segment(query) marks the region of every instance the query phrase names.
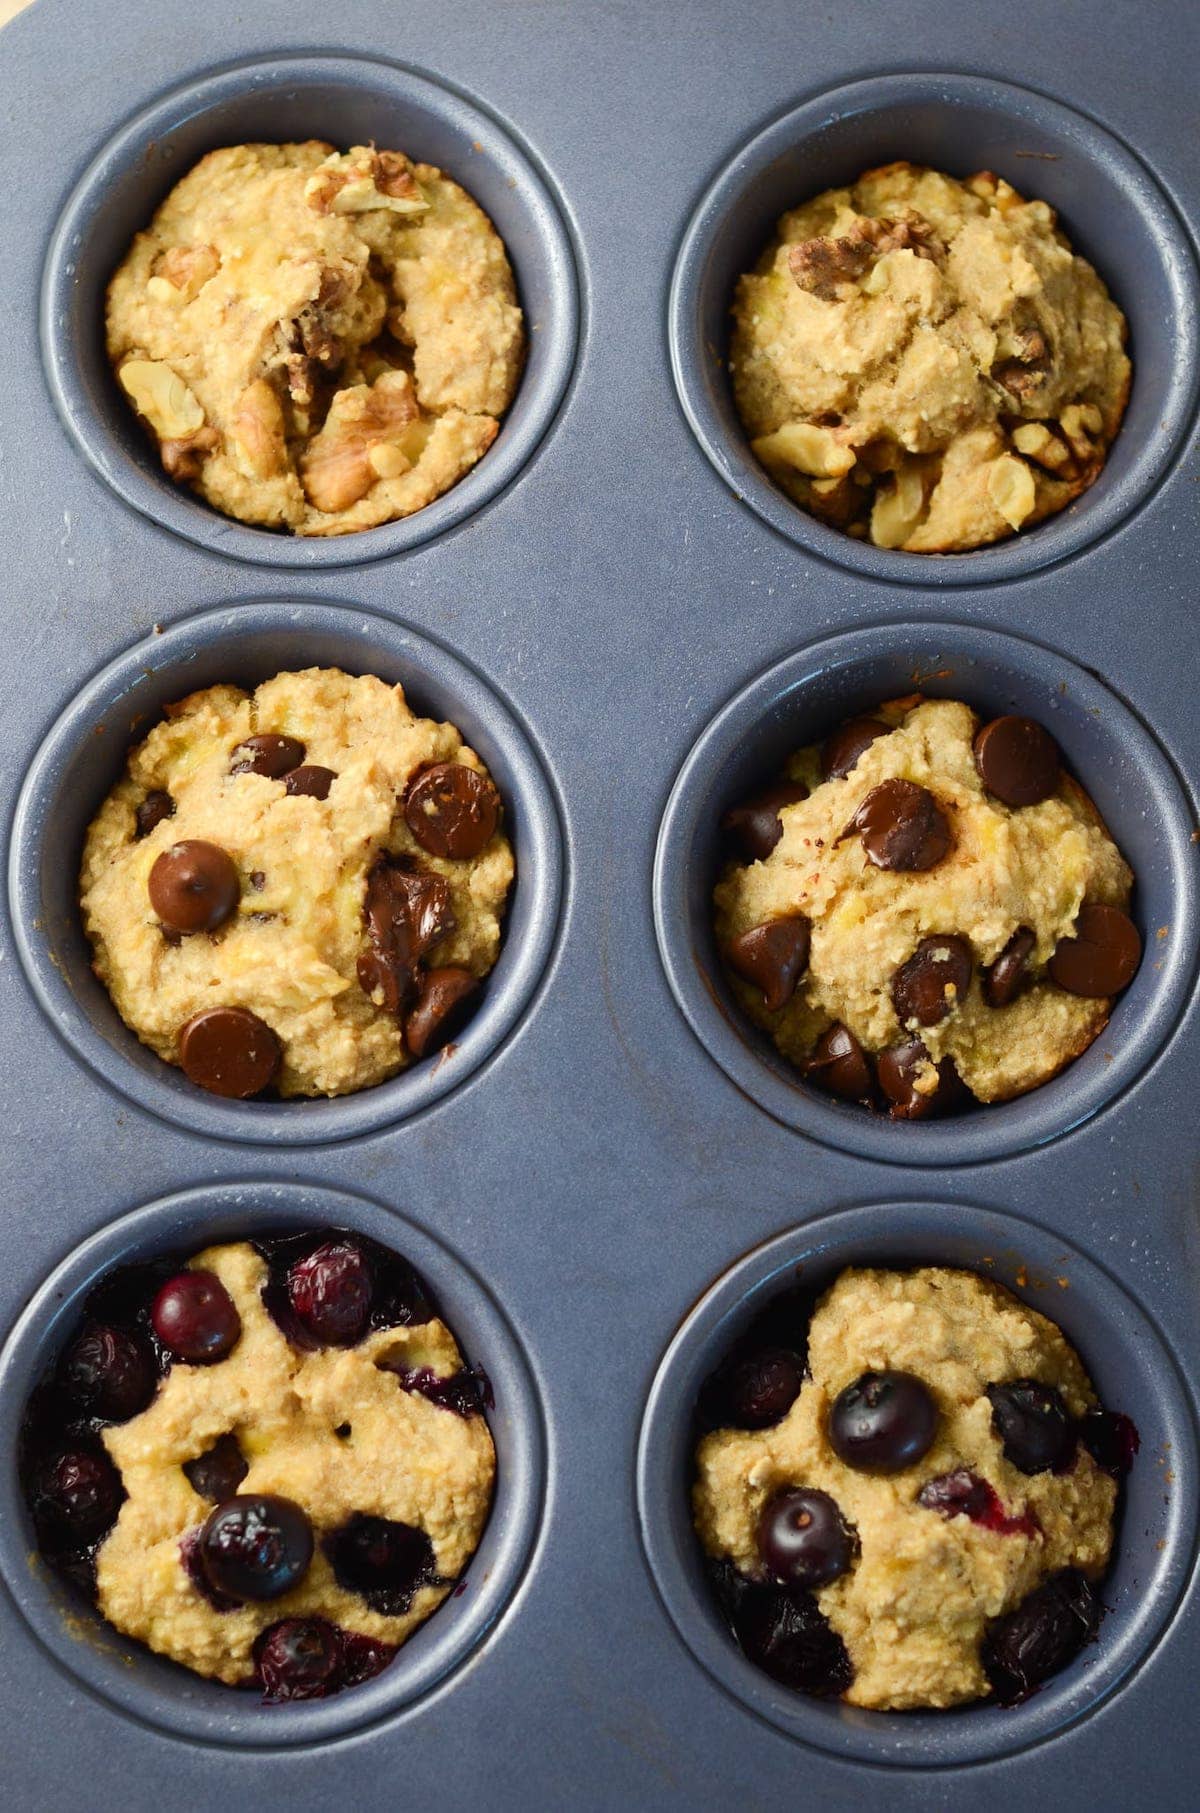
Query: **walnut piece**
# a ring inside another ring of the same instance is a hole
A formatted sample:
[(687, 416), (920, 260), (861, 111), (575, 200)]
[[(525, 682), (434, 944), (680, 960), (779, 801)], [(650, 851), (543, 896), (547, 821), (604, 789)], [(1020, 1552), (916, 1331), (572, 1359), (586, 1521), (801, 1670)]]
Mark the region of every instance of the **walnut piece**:
[(987, 484), (989, 498), (1011, 528), (1017, 530), (1033, 511), (1036, 501), (1036, 488), (1032, 472), (1026, 462), (1009, 455), (1002, 455), (990, 465)]
[(173, 480), (191, 480), (199, 477), (204, 458), (220, 445), (220, 437), (212, 426), (206, 425), (185, 439), (167, 439), (160, 442), (160, 457), (165, 470)]
[(261, 479), (276, 476), (283, 471), (285, 462), (285, 426), (280, 400), (271, 384), (264, 378), (258, 378), (242, 392), (233, 415), (232, 430), (239, 451), (253, 475)]
[(215, 248), (207, 244), (192, 246), (178, 246), (169, 248), (160, 255), (147, 282), (147, 293), (159, 301), (180, 304), (190, 303), (204, 286), (220, 269), (220, 258)]
[(930, 223), (908, 209), (900, 218), (857, 219), (845, 234), (837, 237), (820, 236), (794, 244), (788, 254), (789, 269), (799, 287), (826, 301), (838, 300), (860, 279), (874, 261), (898, 250), (911, 250), (919, 257), (934, 261), (945, 253), (945, 245)]
[(344, 155), (334, 154), (325, 160), (305, 183), (304, 194), (307, 205), (318, 214), (348, 214), (384, 209), (403, 215), (415, 215), (426, 210), (429, 204), (412, 174), (408, 161), (399, 153), (378, 154), (372, 149), (359, 147)]
[(311, 442), (301, 462), (302, 483), (310, 503), (321, 512), (338, 513), (365, 496), (380, 475), (377, 464), (381, 446), (394, 445), (409, 458), (403, 447), (404, 431), (417, 421), (419, 410), (408, 373), (393, 370), (381, 376), (373, 386), (359, 385), (341, 390), (334, 396), (324, 425)]
[(889, 549), (902, 547), (919, 523), (925, 505), (924, 484), (920, 470), (916, 465), (904, 465), (896, 473), (893, 483), (876, 491), (870, 519), (870, 538), (875, 545)]
[(852, 469), (856, 461), (855, 451), (840, 440), (829, 428), (802, 421), (787, 423), (770, 435), (759, 437), (752, 442), (752, 452), (766, 467), (796, 470), (807, 476), (822, 479), (839, 477)]
[(137, 409), (161, 441), (187, 440), (205, 424), (205, 415), (200, 403), (186, 384), (170, 366), (160, 361), (130, 358), (118, 369), (117, 378)]

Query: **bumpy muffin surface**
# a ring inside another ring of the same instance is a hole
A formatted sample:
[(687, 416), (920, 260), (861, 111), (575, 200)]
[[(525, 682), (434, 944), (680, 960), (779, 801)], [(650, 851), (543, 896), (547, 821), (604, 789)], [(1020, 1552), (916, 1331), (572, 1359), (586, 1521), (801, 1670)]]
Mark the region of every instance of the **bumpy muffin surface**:
[(522, 317), (506, 252), (488, 217), (462, 188), (437, 169), (394, 152), (359, 146), (342, 155), (322, 142), (240, 145), (211, 152), (178, 183), (134, 242), (109, 285), (106, 344), (118, 380), (158, 447), (165, 471), (232, 518), (307, 535), (335, 535), (376, 526), (419, 510), (457, 482), (489, 448), (517, 386), (524, 352)]
[(233, 686), (215, 686), (185, 698), (130, 752), (125, 773), (88, 828), (80, 879), (82, 913), (100, 975), (124, 1021), (159, 1055), (217, 1093), (246, 1096), (271, 1083), (285, 1096), (342, 1094), (380, 1082), (443, 1041), (496, 960), (513, 863), (495, 787), (454, 726), (414, 716), (400, 687), (329, 668), (279, 674), (249, 694)]
[(848, 188), (831, 190), (784, 216), (756, 269), (740, 278), (735, 299), (731, 365), (736, 403), (759, 461), (796, 502), (821, 519), (880, 546), (924, 553), (964, 551), (997, 541), (1060, 510), (1095, 480), (1121, 420), (1130, 386), (1125, 320), (1089, 262), (1074, 253), (1046, 202), (1025, 200), (1005, 182), (985, 172), (964, 181), (902, 162), (868, 172)]
[[(1117, 1472), (1130, 1461), (1137, 1438), (1127, 1421), (1099, 1410), (1083, 1366), (1056, 1326), (990, 1281), (962, 1271), (928, 1268), (911, 1272), (851, 1269), (820, 1298), (808, 1330), (805, 1374), (803, 1328), (795, 1330), (794, 1376), (779, 1400), (788, 1356), (777, 1347), (749, 1359), (718, 1382), (717, 1404), (759, 1426), (765, 1405), (771, 1426), (719, 1427), (702, 1436), (696, 1455), (693, 1516), (703, 1547), (723, 1571), (726, 1604), (751, 1656), (788, 1684), (878, 1710), (945, 1707), (997, 1692), (1014, 1698), (1035, 1686), (1034, 1665), (1062, 1666), (1094, 1632), (1101, 1613), (1090, 1588), (1110, 1559)], [(1040, 1646), (1031, 1642), (1031, 1624), (1040, 1619)]]
[[(908, 699), (889, 703), (837, 730), (824, 746), (800, 750), (767, 800), (769, 836), (755, 801), (742, 810), (738, 852), (760, 859), (730, 861), (715, 888), (716, 931), (738, 999), (784, 1054), (816, 1084), (852, 1100), (875, 1099), (874, 1065), (894, 1110), (911, 1118), (926, 1106), (949, 1106), (948, 1071), (983, 1103), (1013, 1097), (1047, 1080), (1095, 1040), (1132, 969), (1099, 963), (1083, 975), (1067, 961), (1092, 923), (1127, 940), (1134, 970), (1141, 944), (1125, 913), (1133, 883), (1130, 871), (1081, 786), (1061, 769), (1053, 740), (1028, 719), (1002, 719), (983, 727), (971, 708), (957, 701)], [(1042, 762), (1031, 803), (1009, 804), (993, 790), (1029, 779), (1020, 766), (1032, 742)], [(858, 1079), (834, 1063), (844, 1034), (857, 1046)], [(1013, 770), (992, 759), (1006, 736)], [(908, 1100), (894, 1073), (901, 1052)]]

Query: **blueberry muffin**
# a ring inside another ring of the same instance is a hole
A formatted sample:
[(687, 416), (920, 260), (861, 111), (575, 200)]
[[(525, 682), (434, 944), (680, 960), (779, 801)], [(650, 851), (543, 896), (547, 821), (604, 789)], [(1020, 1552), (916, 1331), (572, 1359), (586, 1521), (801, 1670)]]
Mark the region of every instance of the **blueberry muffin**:
[(800, 507), (842, 530), (882, 547), (925, 553), (964, 551), (1000, 540), (1061, 510), (1096, 479), (1120, 423), (1130, 388), (1125, 319), (1090, 264), (1074, 252), (1046, 202), (1024, 200), (1008, 183), (986, 172), (963, 181), (901, 161), (875, 170), (784, 215), (758, 265), (737, 284), (730, 360), (735, 400), (756, 457)]
[(525, 336), (508, 257), (492, 223), (466, 192), (434, 166), (412, 163), (403, 153), (359, 146), (342, 155), (323, 142), (231, 146), (211, 152), (174, 187), (110, 280), (107, 303), (107, 350), (119, 384), (154, 443), (168, 475), (232, 518), (308, 536), (342, 535), (410, 515), (452, 487), (490, 448), (519, 381)]
[(692, 1507), (718, 1599), (747, 1657), (790, 1688), (876, 1710), (949, 1707), (987, 1697), (1015, 1703), (1068, 1663), (1097, 1634), (1103, 1609), (1095, 1589), (1110, 1561), (1119, 1486), (1139, 1443), (1131, 1421), (1101, 1409), (1079, 1358), (1054, 1324), (990, 1281), (957, 1269), (846, 1270), (814, 1306), (793, 1296), (771, 1305), (708, 1382), (702, 1395)]
[(341, 1095), (381, 1081), (445, 1043), (477, 1005), (482, 981), (496, 961), (513, 864), (496, 787), (454, 726), (414, 716), (399, 686), (326, 668), (279, 674), (249, 694), (233, 686), (213, 686), (181, 700), (130, 754), (125, 773), (87, 830), (80, 880), (81, 908), (99, 974), (122, 1017), (144, 1043), (202, 1087), (226, 1097), (250, 1097), (270, 1087), (283, 1096)]
[(893, 1117), (910, 1119), (1015, 1097), (1045, 1082), (1088, 1047), (1106, 1025), (1114, 997), (1136, 974), (1141, 938), (1127, 912), (1133, 876), (1090, 800), (1062, 766), (1056, 743), (1040, 724), (1013, 714), (983, 723), (965, 703), (913, 696), (844, 723), (824, 743), (797, 752), (779, 781), (726, 813), (723, 824), (734, 851), (715, 889), (716, 931), (734, 990), (749, 1015), (814, 1086), (848, 1101), (886, 1106)]
[(270, 1700), (320, 1698), (378, 1673), (453, 1589), (480, 1541), (491, 1503), (496, 1461), (483, 1407), (487, 1380), (468, 1366), (420, 1280), (403, 1259), (358, 1234), (313, 1231), (209, 1248), (186, 1262), (159, 1261), (114, 1272), (91, 1292), (82, 1323), (28, 1406), (20, 1464), (40, 1550), (118, 1630), (199, 1674), (233, 1686), (258, 1686)]

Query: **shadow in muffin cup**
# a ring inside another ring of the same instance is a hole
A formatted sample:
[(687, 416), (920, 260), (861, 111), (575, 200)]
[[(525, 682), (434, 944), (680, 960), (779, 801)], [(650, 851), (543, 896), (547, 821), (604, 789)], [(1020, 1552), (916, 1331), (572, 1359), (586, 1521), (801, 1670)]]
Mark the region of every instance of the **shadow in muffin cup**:
[[(1097, 678), (1053, 650), (1001, 633), (958, 624), (886, 624), (830, 638), (783, 660), (738, 692), (698, 737), (674, 785), (660, 827), (654, 873), (654, 912), (660, 954), (677, 1003), (706, 1051), (747, 1096), (785, 1125), (838, 1149), (899, 1164), (975, 1164), (1043, 1144), (1082, 1124), (1127, 1088), (1150, 1064), (1176, 1029), (1191, 992), (1200, 938), (1194, 883), (1194, 815), (1170, 761), (1138, 717)], [(1136, 876), (1131, 911), (1144, 941), (1141, 967), (1114, 1007), (1108, 1025), (1087, 1051), (1046, 1084), (1013, 1101), (977, 1106), (944, 1121), (895, 1121), (817, 1092), (744, 1014), (730, 987), (714, 936), (712, 893), (722, 862), (719, 822), (724, 811), (775, 777), (791, 752), (821, 739), (842, 720), (914, 692), (966, 701), (985, 719), (1011, 712), (1035, 718), (1055, 736), (1066, 764), (1097, 807)]]
[[(530, 154), (489, 112), (438, 81), (388, 62), (348, 56), (283, 56), (240, 64), (189, 82), (155, 101), (120, 128), (90, 164), (65, 202), (48, 250), (41, 293), (42, 350), (48, 384), (64, 425), (93, 468), (128, 504), (162, 526), (208, 549), (254, 563), (285, 568), (320, 568), (364, 562), (404, 552), (459, 524), (507, 486), (527, 464), (553, 420), (571, 378), (580, 328), (575, 254), (549, 179)], [(171, 481), (111, 372), (104, 344), (105, 290), (131, 241), (175, 184), (210, 149), (247, 142), (279, 142), (323, 137), (341, 150), (368, 141), (438, 166), (463, 186), (489, 215), (508, 251), (526, 324), (528, 360), (496, 441), (479, 463), (443, 496), (405, 519), (348, 535), (309, 539), (237, 523)]]
[[(1147, 169), (1122, 143), (1085, 116), (1035, 92), (990, 79), (943, 73), (905, 73), (858, 81), (803, 102), (764, 128), (738, 150), (710, 185), (687, 226), (671, 281), (668, 325), (673, 373), (682, 407), (707, 457), (735, 494), (781, 534), (817, 556), (875, 579), (934, 587), (1004, 580), (1052, 565), (1106, 535), (1151, 494), (1182, 449), (1200, 384), (1197, 344), (1200, 285), (1192, 246), (1174, 208)], [(968, 553), (938, 556), (884, 550), (828, 527), (793, 503), (755, 460), (735, 407), (728, 373), (729, 317), (738, 276), (756, 266), (781, 214), (875, 167), (898, 159), (923, 164), (960, 177), (988, 168), (1030, 199), (1043, 199), (1056, 209), (1074, 250), (1092, 262), (1128, 319), (1134, 384), (1123, 424), (1096, 483), (1066, 510), (1008, 541)]]
[[(262, 1181), (225, 1183), (188, 1190), (133, 1211), (77, 1247), (41, 1286), (14, 1327), (0, 1355), (0, 1571), (14, 1600), (43, 1645), (65, 1669), (115, 1708), (179, 1737), (221, 1745), (267, 1747), (325, 1741), (412, 1707), (476, 1650), (499, 1620), (525, 1574), (540, 1527), (545, 1486), (544, 1414), (529, 1367), (504, 1312), (460, 1258), (397, 1212), (361, 1197), (317, 1186)], [(485, 1411), (497, 1453), (497, 1479), (490, 1517), (463, 1581), (376, 1678), (325, 1701), (263, 1706), (257, 1694), (211, 1682), (127, 1639), (101, 1619), (40, 1561), (30, 1562), (36, 1544), (17, 1469), (18, 1438), (27, 1398), (76, 1326), (86, 1294), (106, 1273), (125, 1264), (170, 1253), (194, 1253), (215, 1242), (305, 1226), (345, 1228), (369, 1236), (409, 1260), (431, 1291), (463, 1354), (486, 1372), (495, 1402)]]
[[(9, 861), (10, 909), (18, 952), (35, 995), (59, 1035), (101, 1078), (138, 1105), (195, 1133), (265, 1144), (325, 1142), (366, 1134), (425, 1110), (464, 1082), (508, 1037), (534, 996), (556, 940), (564, 861), (557, 806), (538, 755), (512, 710), (479, 674), (431, 638), (397, 622), (349, 606), (272, 601), (243, 602), (200, 614), (134, 646), (99, 673), (60, 715), (35, 757), (18, 798)], [(233, 1101), (206, 1094), (140, 1042), (123, 1022), (94, 972), (78, 905), (79, 866), (86, 827), (122, 771), (129, 746), (147, 734), (165, 705), (201, 688), (226, 681), (251, 688), (274, 674), (311, 666), (334, 666), (401, 684), (415, 713), (451, 721), (488, 767), (499, 789), (517, 866), (498, 957), (473, 1016), (452, 1044), (382, 1084), (333, 1100)]]
[[(644, 1549), (660, 1597), (687, 1650), (730, 1695), (785, 1734), (845, 1759), (918, 1768), (952, 1767), (1029, 1749), (1096, 1710), (1143, 1662), (1166, 1633), (1192, 1572), (1196, 1524), (1197, 1452), (1193, 1409), (1179, 1373), (1145, 1312), (1107, 1273), (1063, 1240), (1031, 1223), (996, 1212), (952, 1203), (899, 1202), (850, 1208), (778, 1235), (738, 1262), (714, 1284), (686, 1318), (667, 1349), (650, 1389), (636, 1456), (638, 1512)], [(850, 1265), (910, 1267), (928, 1264), (965, 1268), (995, 1280), (1060, 1326), (1082, 1358), (1102, 1404), (1131, 1416), (1141, 1437), (1141, 1449), (1126, 1482), (1114, 1561), (1098, 1592), (1107, 1610), (1097, 1642), (1020, 1706), (975, 1705), (947, 1711), (882, 1713), (811, 1698), (784, 1688), (743, 1657), (714, 1599), (691, 1518), (695, 1402), (705, 1379), (770, 1300), (793, 1288), (822, 1289)]]

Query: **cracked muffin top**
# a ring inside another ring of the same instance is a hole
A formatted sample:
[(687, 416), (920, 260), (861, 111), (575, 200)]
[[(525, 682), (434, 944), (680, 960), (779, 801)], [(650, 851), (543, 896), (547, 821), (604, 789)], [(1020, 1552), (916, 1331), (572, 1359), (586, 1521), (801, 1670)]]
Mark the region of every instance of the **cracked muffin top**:
[(1127, 1417), (1102, 1409), (1078, 1356), (1055, 1324), (992, 1281), (959, 1269), (847, 1269), (816, 1303), (795, 1291), (769, 1304), (707, 1382), (701, 1395), (692, 1511), (718, 1598), (747, 1657), (789, 1688), (880, 1710), (951, 1706), (993, 1695), (1006, 1704), (1022, 1699), (1096, 1637), (1103, 1608), (1093, 1587), (1109, 1563), (1119, 1485), (1138, 1448), (1137, 1430)]
[(757, 458), (794, 501), (818, 518), (881, 547), (924, 553), (962, 552), (1000, 540), (1059, 511), (1096, 479), (1121, 420), (1131, 383), (1124, 317), (1090, 263), (1075, 254), (1046, 202), (1026, 199), (987, 171), (963, 181), (903, 161), (868, 172), (850, 187), (831, 190), (784, 216), (758, 264), (737, 286), (730, 362), (735, 400)]
[(208, 153), (171, 191), (110, 280), (107, 304), (107, 347), (118, 381), (157, 446), (166, 472), (231, 518), (306, 535), (336, 535), (372, 527), (418, 511), (457, 482), (489, 448), (519, 383), (525, 336), (506, 250), (487, 216), (461, 187), (431, 165), (412, 163), (403, 153), (359, 146), (342, 155), (323, 142), (232, 146)]
[(83, 1321), (29, 1404), (22, 1439), (22, 1475), (41, 1552), (116, 1628), (199, 1674), (236, 1686), (259, 1685), (268, 1700), (321, 1698), (377, 1674), (451, 1591), (478, 1545), (490, 1508), (496, 1460), (482, 1405), (491, 1398), (484, 1374), (468, 1366), (415, 1271), (399, 1255), (354, 1232), (311, 1230), (207, 1248), (182, 1266), (172, 1258), (123, 1267), (90, 1292)]

